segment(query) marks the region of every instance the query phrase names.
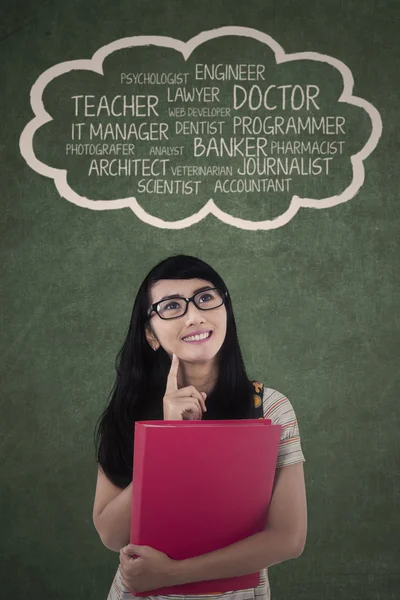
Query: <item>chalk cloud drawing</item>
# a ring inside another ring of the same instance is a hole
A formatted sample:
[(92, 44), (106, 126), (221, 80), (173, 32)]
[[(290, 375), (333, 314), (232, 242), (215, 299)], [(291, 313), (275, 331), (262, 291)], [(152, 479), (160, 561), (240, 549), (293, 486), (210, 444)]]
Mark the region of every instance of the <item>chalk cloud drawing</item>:
[[(119, 39), (99, 49), (91, 59), (80, 59), (57, 64), (42, 73), (32, 87), (30, 95), (32, 108), (35, 116), (25, 127), (20, 137), (20, 152), (29, 166), (40, 174), (53, 179), (60, 196), (80, 207), (98, 211), (114, 209), (130, 208), (143, 222), (158, 228), (177, 230), (189, 227), (199, 222), (209, 214), (229, 225), (246, 230), (267, 230), (276, 229), (288, 223), (301, 208), (313, 208), (318, 209), (329, 208), (349, 200), (358, 193), (365, 180), (364, 161), (374, 150), (382, 134), (382, 122), (379, 112), (367, 101), (353, 95), (354, 78), (350, 70), (342, 61), (330, 56), (313, 52), (302, 52), (286, 54), (282, 47), (269, 35), (251, 28), (235, 26), (229, 26), (201, 33), (187, 42), (164, 36), (138, 36)], [(343, 82), (343, 91), (337, 102), (348, 103), (366, 111), (371, 121), (371, 135), (361, 150), (350, 157), (353, 176), (351, 183), (341, 194), (323, 198), (309, 198), (293, 195), (289, 207), (279, 216), (270, 220), (252, 221), (235, 217), (221, 210), (211, 197), (199, 211), (183, 219), (172, 221), (163, 220), (145, 211), (134, 197), (130, 197), (111, 200), (92, 200), (76, 193), (67, 183), (67, 170), (50, 167), (37, 159), (33, 146), (33, 138), (36, 131), (53, 118), (47, 113), (43, 103), (43, 93), (49, 82), (61, 75), (76, 70), (87, 70), (103, 75), (103, 61), (110, 54), (119, 50), (134, 47), (151, 45), (176, 50), (187, 60), (196, 48), (207, 42), (225, 36), (237, 36), (251, 38), (267, 45), (274, 52), (277, 65), (293, 61), (316, 61), (329, 64), (340, 72)]]

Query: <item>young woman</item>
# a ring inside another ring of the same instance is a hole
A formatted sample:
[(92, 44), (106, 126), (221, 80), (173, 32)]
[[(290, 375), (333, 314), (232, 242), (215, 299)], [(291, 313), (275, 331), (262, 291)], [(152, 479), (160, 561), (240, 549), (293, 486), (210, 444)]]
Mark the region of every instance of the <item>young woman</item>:
[[(195, 257), (180, 255), (165, 259), (153, 268), (142, 283), (137, 294), (126, 339), (117, 358), (117, 376), (108, 405), (99, 420), (96, 432), (98, 475), (93, 512), (94, 524), (105, 547), (120, 553), (120, 563), (107, 600), (132, 599), (129, 589), (138, 592), (195, 581), (225, 578), (261, 571), (258, 588), (218, 594), (219, 600), (246, 600), (250, 598), (270, 599), (267, 570), (269, 566), (298, 556), (302, 553), (306, 539), (307, 519), (302, 452), (297, 421), (291, 403), (282, 394), (257, 382), (251, 382), (247, 376), (239, 345), (230, 296), (222, 278), (208, 265)], [(245, 419), (254, 417), (254, 397), (261, 389), (262, 416), (283, 427), (267, 527), (264, 531), (214, 552), (181, 561), (174, 560), (153, 548), (129, 545), (133, 452), (133, 423), (138, 420), (203, 419)]]

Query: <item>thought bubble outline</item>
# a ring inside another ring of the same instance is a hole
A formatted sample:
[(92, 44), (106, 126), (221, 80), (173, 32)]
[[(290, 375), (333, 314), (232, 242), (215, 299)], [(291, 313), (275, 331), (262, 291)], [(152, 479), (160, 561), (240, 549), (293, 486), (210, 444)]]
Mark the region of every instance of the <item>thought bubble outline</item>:
[[(19, 144), (21, 154), (29, 166), (40, 174), (53, 179), (57, 190), (61, 197), (81, 207), (96, 210), (109, 210), (129, 207), (145, 224), (165, 229), (181, 229), (194, 225), (210, 214), (229, 225), (248, 230), (265, 230), (276, 229), (288, 223), (302, 207), (319, 209), (332, 207), (349, 200), (357, 194), (364, 182), (365, 176), (364, 161), (374, 150), (382, 134), (382, 120), (376, 108), (366, 100), (352, 95), (354, 80), (350, 69), (341, 61), (328, 55), (312, 52), (305, 52), (286, 54), (282, 47), (269, 35), (252, 28), (233, 26), (227, 26), (200, 33), (187, 42), (164, 36), (138, 36), (122, 38), (104, 46), (95, 52), (91, 59), (80, 59), (58, 63), (41, 74), (33, 85), (30, 94), (31, 106), (35, 116), (25, 127), (20, 137)], [(135, 197), (112, 200), (91, 200), (78, 194), (67, 184), (67, 169), (53, 168), (38, 160), (33, 149), (33, 136), (40, 127), (53, 119), (45, 110), (42, 97), (45, 88), (50, 81), (59, 76), (74, 70), (88, 70), (103, 75), (103, 61), (110, 53), (126, 48), (151, 45), (178, 50), (186, 61), (197, 47), (210, 40), (232, 35), (251, 38), (266, 44), (274, 53), (277, 64), (299, 60), (309, 60), (327, 63), (334, 67), (341, 73), (343, 81), (343, 91), (338, 101), (356, 106), (365, 110), (370, 117), (372, 129), (370, 137), (360, 151), (350, 157), (353, 174), (352, 182), (341, 194), (320, 199), (304, 198), (293, 195), (288, 210), (272, 220), (255, 221), (247, 220), (235, 217), (223, 211), (210, 198), (199, 211), (186, 218), (174, 221), (166, 221), (152, 215), (143, 209)]]

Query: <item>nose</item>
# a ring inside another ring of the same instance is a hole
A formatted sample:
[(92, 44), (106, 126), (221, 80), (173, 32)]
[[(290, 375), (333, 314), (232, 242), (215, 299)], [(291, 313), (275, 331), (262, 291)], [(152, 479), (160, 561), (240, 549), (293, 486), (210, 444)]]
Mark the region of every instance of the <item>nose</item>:
[(203, 323), (206, 321), (204, 312), (197, 308), (192, 299), (192, 301), (188, 303), (187, 311), (185, 316), (186, 322), (187, 325), (191, 323)]

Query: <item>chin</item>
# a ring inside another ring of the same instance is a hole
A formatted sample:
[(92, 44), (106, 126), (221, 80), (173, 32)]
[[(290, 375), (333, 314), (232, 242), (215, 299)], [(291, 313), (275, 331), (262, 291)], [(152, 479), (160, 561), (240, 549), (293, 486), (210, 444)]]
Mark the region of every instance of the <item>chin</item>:
[(194, 363), (199, 362), (206, 362), (214, 359), (217, 355), (220, 349), (221, 348), (208, 348), (206, 349), (198, 348), (194, 348), (184, 349), (178, 356), (181, 360)]
[(182, 361), (195, 364), (198, 363), (203, 363), (208, 362), (213, 360), (215, 356), (209, 356), (201, 355), (203, 356), (192, 357), (194, 356), (188, 357), (184, 357), (183, 356)]

